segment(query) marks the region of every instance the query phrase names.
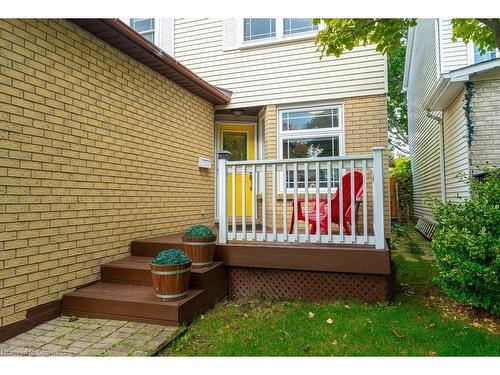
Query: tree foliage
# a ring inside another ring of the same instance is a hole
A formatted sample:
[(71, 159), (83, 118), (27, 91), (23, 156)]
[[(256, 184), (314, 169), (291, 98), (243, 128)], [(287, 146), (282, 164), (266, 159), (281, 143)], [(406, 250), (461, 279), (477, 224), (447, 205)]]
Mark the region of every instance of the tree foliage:
[(401, 46), (401, 40), (406, 36), (406, 31), (409, 27), (416, 26), (416, 20), (408, 18), (402, 19), (385, 19), (379, 18), (367, 19), (339, 19), (323, 18), (321, 19), (313, 19), (316, 24), (323, 22), (324, 28), (319, 31), (317, 36), (316, 43), (319, 44), (322, 56), (328, 56), (333, 55), (338, 57), (347, 50), (349, 51), (360, 45), (376, 44), (377, 51), (384, 53), (396, 50)]
[(404, 225), (411, 225), (413, 222), (413, 194), (412, 175), (410, 159), (407, 157), (400, 157), (395, 160), (395, 165), (391, 172), (391, 174), (394, 178), (397, 185), (398, 211), (398, 223)]
[(389, 51), (387, 55), (388, 67), (388, 89), (387, 100), (388, 120), (389, 142), (390, 146), (395, 149), (404, 154), (408, 154), (408, 129), (407, 106), (406, 94), (402, 91), (402, 87), (404, 72), (404, 66), (406, 46), (400, 43), (399, 47)]
[[(324, 27), (318, 33), (316, 41), (322, 57), (332, 55), (338, 57), (343, 53), (361, 45), (375, 44), (378, 51), (388, 55), (388, 118), (389, 140), (391, 147), (405, 154), (408, 154), (408, 131), (406, 97), (402, 91), (403, 76), (404, 72), (405, 44), (408, 28), (417, 26), (417, 20), (413, 18), (390, 19), (386, 18), (356, 19), (352, 18), (346, 19), (339, 19), (323, 18), (314, 20), (315, 24), (323, 23)], [(455, 41), (460, 38), (466, 43), (471, 41), (478, 45), (481, 53), (500, 48), (500, 19), (452, 19), (453, 34), (451, 38)]]
[[(316, 41), (323, 56), (333, 55), (337, 57), (359, 45), (376, 44), (376, 50), (385, 54), (398, 49), (405, 37), (406, 29), (416, 26), (417, 20), (413, 18), (389, 19), (385, 18), (343, 19), (319, 18), (314, 20), (315, 24), (324, 23), (324, 28), (318, 32)], [(482, 54), (500, 47), (500, 19), (476, 18), (472, 19), (452, 19), (453, 32), (452, 36), (453, 40), (461, 39), (466, 43), (470, 41), (478, 45)]]
[(457, 41), (460, 37), (465, 43), (472, 42), (479, 47), (479, 51), (483, 54), (489, 51), (493, 51), (496, 47), (500, 49), (500, 19), (453, 19), (451, 21), (453, 30), (452, 41)]

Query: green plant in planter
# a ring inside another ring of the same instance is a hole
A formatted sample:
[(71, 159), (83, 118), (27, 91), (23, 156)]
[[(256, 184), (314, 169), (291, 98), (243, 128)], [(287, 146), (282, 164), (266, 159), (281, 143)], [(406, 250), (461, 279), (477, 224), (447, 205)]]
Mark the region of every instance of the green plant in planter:
[(152, 261), (153, 264), (162, 265), (174, 265), (183, 264), (187, 263), (191, 261), (189, 257), (182, 251), (178, 249), (167, 249), (169, 250), (164, 250), (159, 253)]
[(204, 238), (216, 236), (213, 232), (208, 226), (198, 224), (190, 227), (185, 233), (183, 237), (188, 238)]

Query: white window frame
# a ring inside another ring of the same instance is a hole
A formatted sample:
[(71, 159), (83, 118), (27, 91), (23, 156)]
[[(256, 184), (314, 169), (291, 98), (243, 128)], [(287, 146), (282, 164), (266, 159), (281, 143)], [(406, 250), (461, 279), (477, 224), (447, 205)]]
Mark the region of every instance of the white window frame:
[(284, 34), (284, 18), (275, 18), (276, 30), (276, 35), (273, 37), (244, 41), (244, 22), (245, 18), (241, 18), (238, 23), (238, 29), (239, 49), (243, 49), (257, 47), (264, 45), (268, 45), (284, 43), (294, 41), (311, 39), (315, 38), (318, 32), (323, 26), (322, 24), (318, 25), (318, 29), (299, 33), (295, 33), (287, 35)]
[[(479, 64), (475, 62), (474, 44), (473, 42), (469, 42), (467, 45), (468, 65), (472, 65)], [(496, 55), (496, 59), (500, 58), (500, 51), (497, 47), (497, 49), (495, 49)]]
[(245, 40), (245, 20), (247, 19), (251, 20), (254, 19), (258, 19), (256, 18), (243, 18), (243, 27), (242, 31), (243, 41), (245, 43), (250, 43), (258, 41), (273, 39), (275, 39), (277, 36), (278, 31), (277, 28), (277, 23), (276, 25), (277, 19), (275, 18), (268, 18), (266, 19), (273, 20), (274, 20), (275, 24), (275, 35), (266, 37), (253, 39), (247, 40)]
[[(139, 32), (135, 31), (138, 33), (142, 36), (143, 33), (147, 33), (152, 31), (154, 32), (153, 43), (158, 46), (159, 46), (160, 38), (160, 23), (161, 19), (157, 18), (149, 17), (149, 19), (154, 19), (154, 29), (142, 32)], [(127, 18), (126, 21), (127, 25), (133, 28), (131, 22), (132, 22), (132, 18)]]
[[(345, 148), (344, 125), (343, 105), (340, 103), (322, 103), (324, 104), (312, 105), (304, 105), (284, 106), (278, 108), (277, 125), (277, 156), (279, 160), (283, 160), (283, 140), (290, 139), (317, 138), (333, 137), (336, 136), (339, 138), (339, 156), (344, 156)], [(332, 128), (313, 129), (301, 130), (282, 130), (282, 118), (283, 112), (295, 112), (321, 110), (335, 108), (338, 110), (338, 127)], [(283, 185), (282, 180), (283, 176), (279, 176), (280, 181), (278, 185), (280, 193), (283, 193)], [(321, 193), (326, 193), (328, 189), (323, 187), (319, 189)], [(304, 193), (305, 188), (298, 188), (298, 194)], [(287, 188), (287, 193), (293, 192), (294, 188)], [(332, 193), (337, 189), (332, 186)]]
[[(297, 35), (302, 35), (308, 33), (312, 33), (312, 32), (316, 33), (318, 31), (319, 27), (319, 24), (315, 30), (314, 28), (315, 25), (312, 25), (313, 27), (311, 30), (308, 30), (285, 34), (285, 29), (284, 24), (286, 19), (295, 19), (294, 18), (289, 18), (282, 18), (281, 21), (283, 25), (283, 37), (286, 38), (290, 36)], [(312, 21), (312, 18), (311, 19)]]

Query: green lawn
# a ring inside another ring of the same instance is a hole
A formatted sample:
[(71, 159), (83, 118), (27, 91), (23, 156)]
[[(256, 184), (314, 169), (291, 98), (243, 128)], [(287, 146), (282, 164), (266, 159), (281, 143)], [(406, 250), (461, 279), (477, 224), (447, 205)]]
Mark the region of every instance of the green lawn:
[(396, 227), (393, 239), (393, 259), (397, 266), (397, 275), (403, 289), (391, 304), (368, 305), (352, 301), (316, 304), (297, 301), (283, 302), (259, 300), (244, 303), (236, 301), (224, 301), (193, 323), (186, 332), (163, 351), (162, 355), (201, 356), (367, 356), (388, 355), (393, 356), (408, 355), (425, 356), (429, 355), (454, 356), (500, 355), (500, 337), (498, 333), (499, 321), (486, 314), (478, 314), (447, 299), (432, 282), (434, 273), (432, 253), (426, 240), (409, 228)]

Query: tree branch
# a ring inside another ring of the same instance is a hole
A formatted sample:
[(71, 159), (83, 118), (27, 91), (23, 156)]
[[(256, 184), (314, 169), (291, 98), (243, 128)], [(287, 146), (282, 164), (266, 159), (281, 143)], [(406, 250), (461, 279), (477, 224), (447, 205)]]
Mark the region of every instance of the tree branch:
[(497, 48), (500, 49), (500, 19), (497, 18), (495, 19), (478, 18), (477, 20), (481, 23), (482, 23), (486, 26), (492, 30), (494, 36), (495, 42)]
[(403, 148), (399, 145), (396, 143), (390, 142), (392, 146), (398, 150), (402, 153), (406, 155), (410, 154), (409, 153), (409, 151)]
[(400, 132), (396, 130), (396, 131), (390, 128), (388, 129), (390, 133), (398, 138), (399, 138), (400, 141), (407, 144), (408, 142), (408, 138), (404, 135), (400, 133)]
[(489, 19), (482, 18), (478, 18), (477, 20), (487, 26), (491, 28), (492, 28), (491, 20)]

